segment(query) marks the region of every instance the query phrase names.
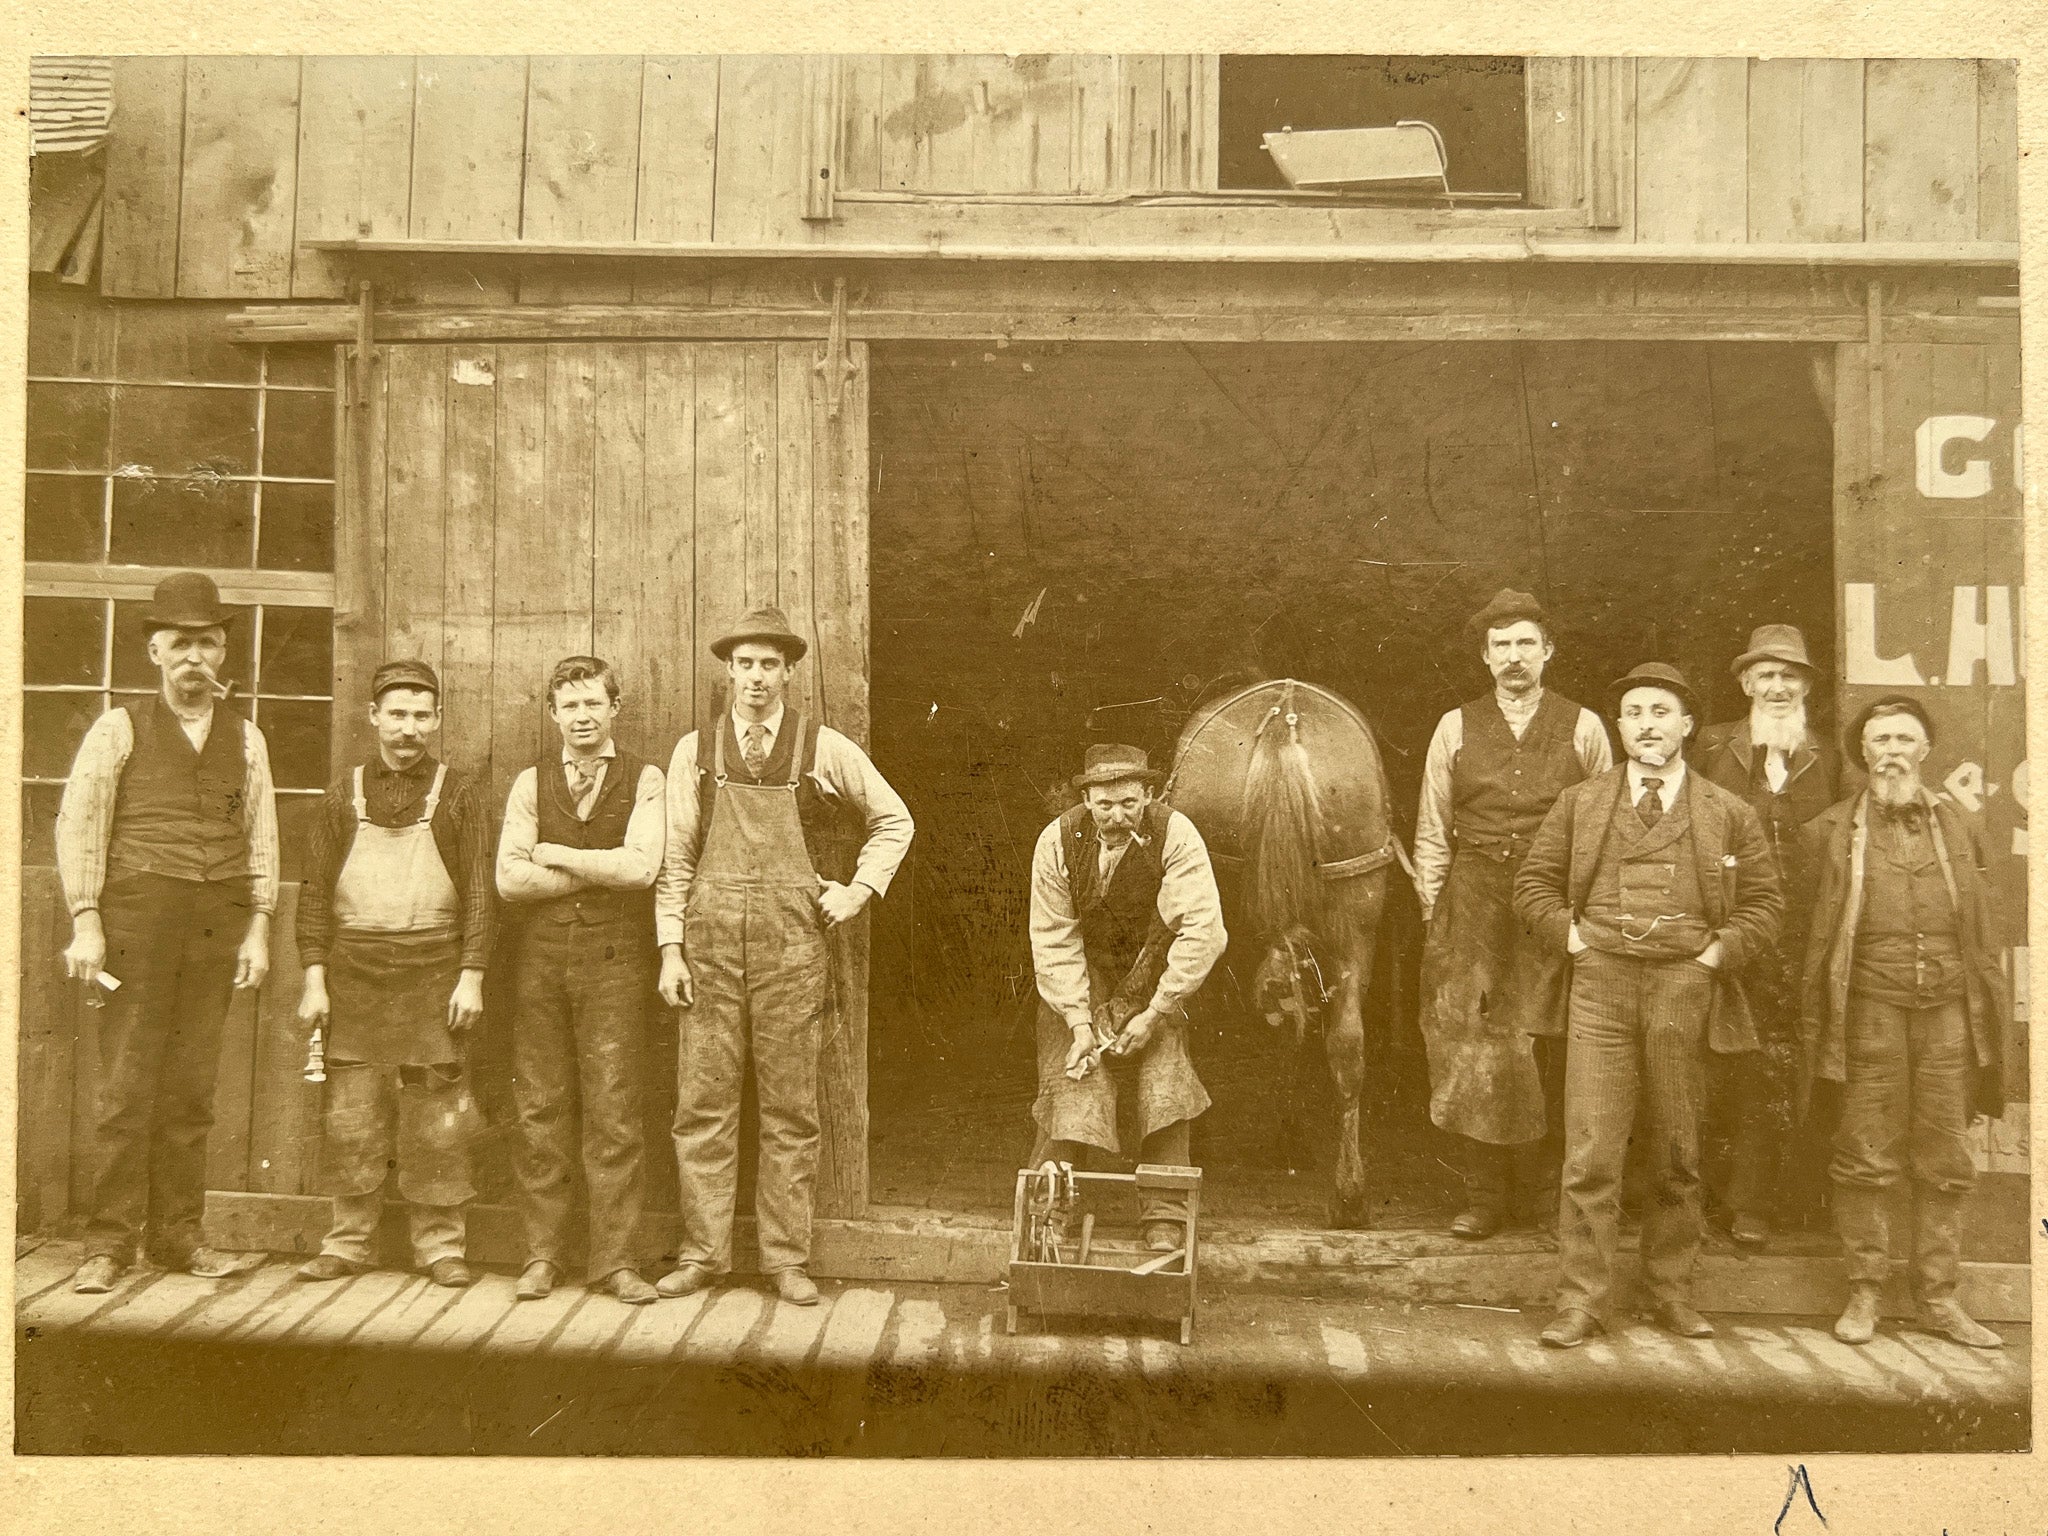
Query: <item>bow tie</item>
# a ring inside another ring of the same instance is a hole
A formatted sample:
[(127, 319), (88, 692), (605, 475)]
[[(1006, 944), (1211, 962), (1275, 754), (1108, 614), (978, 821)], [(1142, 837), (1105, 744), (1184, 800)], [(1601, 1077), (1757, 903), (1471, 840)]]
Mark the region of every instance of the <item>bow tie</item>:
[(1880, 819), (1887, 823), (1911, 829), (1924, 822), (1926, 812), (1923, 804), (1916, 801), (1896, 806), (1881, 804), (1877, 807)]

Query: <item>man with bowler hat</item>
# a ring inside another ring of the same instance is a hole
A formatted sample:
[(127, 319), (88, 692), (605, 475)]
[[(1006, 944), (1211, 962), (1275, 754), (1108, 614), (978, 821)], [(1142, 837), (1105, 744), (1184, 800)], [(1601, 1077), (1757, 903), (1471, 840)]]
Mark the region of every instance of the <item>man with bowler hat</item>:
[(1489, 693), (1441, 716), (1426, 756), (1416, 824), (1414, 880), (1426, 930), (1420, 1022), (1430, 1061), (1432, 1123), (1458, 1137), (1467, 1187), (1466, 1207), (1452, 1222), (1452, 1234), (1469, 1240), (1491, 1237), (1512, 1214), (1535, 1223), (1556, 1219), (1561, 1159), (1567, 957), (1537, 943), (1512, 910), (1514, 877), (1540, 823), (1563, 790), (1613, 765), (1607, 734), (1597, 714), (1543, 687), (1544, 672), (1555, 651), (1546, 615), (1531, 594), (1503, 589), (1470, 620), (1469, 630), (1494, 683)]
[(731, 1268), (741, 1094), (749, 1060), (754, 1074), (760, 1140), (755, 1199), (760, 1262), (786, 1302), (815, 1305), (820, 1296), (809, 1276), (813, 1193), (820, 1141), (818, 1069), (830, 986), (829, 935), (885, 893), (913, 838), (913, 820), (900, 797), (854, 741), (785, 705), (790, 676), (809, 648), (778, 608), (761, 606), (709, 646), (726, 668), (730, 692), (674, 750), (667, 782), (668, 845), (656, 897), (661, 997), (680, 1010), (677, 1108), (674, 1129), (682, 1223), (678, 1266), (658, 1283), (664, 1296), (703, 1290)]
[(1748, 648), (1730, 665), (1751, 705), (1747, 717), (1703, 729), (1691, 756), (1701, 775), (1745, 799), (1757, 813), (1783, 879), (1787, 913), (1777, 941), (1752, 959), (1744, 978), (1762, 1049), (1757, 1052), (1715, 1057), (1710, 1075), (1709, 1140), (1725, 1144), (1726, 1156), (1709, 1158), (1709, 1179), (1728, 1214), (1733, 1241), (1753, 1249), (1767, 1240), (1775, 1219), (1801, 1220), (1820, 1207), (1819, 1160), (1797, 1157), (1793, 1110), (1797, 1052), (1800, 980), (1815, 873), (1801, 856), (1799, 830), (1837, 800), (1842, 775), (1839, 752), (1809, 724), (1810, 695), (1817, 677), (1800, 630), (1790, 624), (1764, 624), (1753, 630)]
[(1776, 868), (1756, 813), (1742, 799), (1688, 771), (1682, 752), (1698, 717), (1694, 694), (1675, 666), (1645, 662), (1612, 685), (1614, 715), (1627, 763), (1566, 790), (1544, 821), (1516, 879), (1515, 907), (1541, 944), (1574, 957), (1569, 999), (1565, 1103), (1566, 1145), (1558, 1239), (1561, 1275), (1557, 1319), (1541, 1334), (1544, 1344), (1569, 1349), (1604, 1329), (1609, 1314), (1622, 1177), (1639, 1098), (1646, 1100), (1651, 1185), (1642, 1227), (1643, 1276), (1654, 1322), (1683, 1337), (1709, 1337), (1714, 1327), (1690, 1305), (1691, 1277), (1700, 1242), (1699, 1120), (1706, 1053), (1756, 1049), (1755, 1032), (1737, 972), (1775, 937), (1783, 905)]
[(439, 677), (423, 660), (394, 660), (375, 669), (368, 712), (377, 750), (328, 788), (310, 832), (295, 930), (305, 976), (298, 1018), (311, 1030), (325, 1029), (321, 1181), (332, 1201), (332, 1224), (318, 1254), (298, 1269), (302, 1280), (332, 1281), (372, 1269), (387, 1175), (407, 1201), (413, 1260), (437, 1285), (468, 1286), (465, 1203), (473, 1197), (468, 1146), (479, 1116), (466, 1070), (469, 1038), (483, 1011), (483, 979), (492, 936), (491, 848), (486, 814), (473, 784), (431, 753), (442, 721)]
[(1850, 1293), (1834, 1335), (1848, 1344), (1867, 1344), (1878, 1326), (1881, 1290), (1890, 1273), (1889, 1202), (1902, 1179), (1910, 1183), (1913, 1214), (1910, 1278), (1921, 1327), (1973, 1348), (2000, 1348), (2001, 1337), (1969, 1316), (1957, 1298), (1964, 1201), (1977, 1176), (1967, 1134), (1973, 1118), (2003, 1113), (2003, 1030), (2013, 1014), (1989, 872), (1991, 859), (1978, 825), (1928, 790), (1921, 773), (1935, 741), (1933, 722), (1916, 698), (1891, 694), (1867, 705), (1844, 736), (1846, 750), (1868, 771), (1868, 784), (1806, 826), (1807, 855), (1820, 872), (1804, 971), (1800, 1099), (1803, 1112), (1826, 1090), (1820, 1121), (1836, 1118), (1830, 1173), (1835, 1217), (1845, 1254)]
[[(1188, 1166), (1191, 1121), (1211, 1104), (1187, 1053), (1184, 1007), (1227, 947), (1219, 896), (1205, 844), (1191, 820), (1152, 796), (1160, 777), (1138, 747), (1108, 744), (1089, 747), (1082, 772), (1071, 780), (1084, 799), (1044, 828), (1033, 851), (1030, 932), (1037, 988), (1038, 1145), (1030, 1161), (1077, 1163), (1121, 1151), (1120, 1112), (1131, 1119), (1138, 1162)], [(1180, 1245), (1179, 1194), (1155, 1190), (1140, 1209), (1148, 1248), (1165, 1253)]]
[(230, 689), (220, 678), (232, 616), (205, 574), (185, 571), (162, 579), (143, 616), (161, 687), (150, 700), (116, 707), (101, 716), (81, 742), (63, 795), (56, 830), (57, 861), (74, 932), (64, 958), (67, 974), (93, 987), (118, 984), (99, 1016), (95, 1162), (83, 1261), (73, 1282), (80, 1293), (107, 1293), (141, 1250), (162, 1266), (212, 1278), (257, 1266), (262, 1256), (221, 1252), (201, 1239), (206, 1157), (221, 1036), (232, 990), (259, 988), (267, 974), (270, 923), (279, 890), (278, 834), (266, 742), (255, 725), (219, 705)]

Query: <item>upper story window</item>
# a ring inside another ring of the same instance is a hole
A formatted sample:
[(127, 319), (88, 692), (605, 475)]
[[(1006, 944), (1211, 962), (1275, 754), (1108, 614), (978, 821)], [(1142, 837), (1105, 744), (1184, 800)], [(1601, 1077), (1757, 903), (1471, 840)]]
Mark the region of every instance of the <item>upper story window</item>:
[[(1429, 123), (1440, 139), (1453, 202), (1517, 203), (1528, 188), (1524, 62), (1520, 57), (1457, 56), (1225, 55), (1219, 63), (1218, 190), (1287, 190), (1291, 183), (1266, 147), (1264, 135), (1292, 130), (1387, 129), (1405, 121)], [(1316, 173), (1324, 177), (1345, 175), (1345, 154), (1354, 153), (1359, 179), (1330, 190), (1375, 200), (1443, 202), (1443, 183), (1404, 179), (1375, 179), (1379, 171), (1413, 169), (1404, 149), (1391, 165), (1373, 140), (1360, 139), (1354, 151), (1332, 143)]]

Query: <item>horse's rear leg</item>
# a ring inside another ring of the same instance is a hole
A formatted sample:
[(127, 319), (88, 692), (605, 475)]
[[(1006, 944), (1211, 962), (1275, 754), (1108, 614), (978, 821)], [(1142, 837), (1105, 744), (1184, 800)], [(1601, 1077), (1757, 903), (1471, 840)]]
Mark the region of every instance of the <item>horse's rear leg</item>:
[(1361, 1146), (1361, 1107), (1365, 1054), (1361, 999), (1372, 974), (1378, 924), (1385, 895), (1385, 875), (1377, 873), (1341, 884), (1338, 909), (1343, 932), (1341, 976), (1329, 1004), (1325, 1022), (1325, 1044), (1339, 1111), (1331, 1223), (1334, 1228), (1363, 1228), (1369, 1225), (1365, 1166)]

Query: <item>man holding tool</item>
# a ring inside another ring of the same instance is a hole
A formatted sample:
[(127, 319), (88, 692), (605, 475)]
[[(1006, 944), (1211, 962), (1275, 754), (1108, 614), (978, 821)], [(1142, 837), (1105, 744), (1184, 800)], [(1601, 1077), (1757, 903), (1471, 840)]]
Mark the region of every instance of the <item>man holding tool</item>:
[(319, 1253), (297, 1271), (301, 1279), (327, 1282), (371, 1269), (387, 1174), (395, 1163), (398, 1190), (408, 1200), (412, 1251), (417, 1264), (440, 1286), (467, 1286), (465, 1202), (472, 1198), (468, 1141), (478, 1113), (464, 1066), (470, 1032), (482, 1016), (484, 970), (491, 942), (491, 851), (485, 813), (471, 782), (435, 759), (430, 750), (442, 724), (439, 677), (424, 661), (387, 661), (373, 673), (368, 714), (378, 750), (328, 789), (310, 834), (296, 935), (305, 974), (299, 1017), (312, 1031), (326, 1030), (321, 1182), (333, 1200), (332, 1224)]
[(162, 1266), (213, 1279), (256, 1267), (263, 1256), (219, 1251), (202, 1241), (206, 1154), (222, 1031), (233, 989), (260, 987), (267, 973), (270, 923), (279, 890), (278, 834), (266, 742), (255, 725), (216, 705), (231, 691), (219, 678), (232, 620), (211, 578), (184, 571), (160, 581), (144, 617), (161, 684), (154, 698), (109, 710), (89, 729), (73, 761), (56, 824), (57, 861), (74, 930), (64, 961), (68, 976), (115, 991), (100, 1016), (94, 1171), (84, 1254), (73, 1288), (87, 1294), (107, 1293), (141, 1250)]

